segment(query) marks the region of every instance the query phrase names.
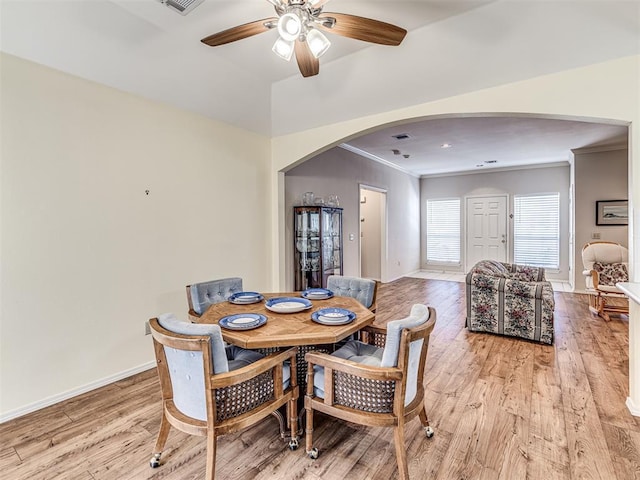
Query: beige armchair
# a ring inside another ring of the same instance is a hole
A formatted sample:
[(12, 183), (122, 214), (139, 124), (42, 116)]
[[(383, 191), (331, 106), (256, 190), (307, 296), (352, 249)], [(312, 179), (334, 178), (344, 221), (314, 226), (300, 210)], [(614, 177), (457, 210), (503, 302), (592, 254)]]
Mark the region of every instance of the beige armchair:
[(407, 456), (405, 445), (405, 425), (414, 418), (418, 417), (429, 439), (435, 434), (429, 423), (424, 402), (424, 373), (430, 335), (436, 323), (436, 313), (433, 308), (418, 304), (412, 307), (410, 315), (404, 319), (389, 322), (386, 328), (371, 326), (363, 328), (363, 342), (352, 340), (331, 355), (310, 351), (305, 357), (309, 364), (307, 372), (308, 378), (305, 400), (306, 418), (306, 451), (310, 458), (317, 459), (319, 452), (313, 445), (313, 426), (314, 410), (343, 420), (366, 426), (393, 427), (394, 440), (399, 480), (409, 479)]
[(591, 312), (600, 316), (606, 321), (610, 321), (609, 313), (622, 314), (629, 314), (628, 301), (623, 292), (616, 287), (616, 283), (628, 281), (628, 249), (618, 243), (601, 241), (588, 243), (582, 248), (582, 259), (584, 267), (583, 275), (585, 276), (586, 289), (589, 297), (589, 308)]
[(290, 449), (294, 450), (298, 447), (297, 430), (297, 410), (298, 388), (296, 381), (296, 347), (265, 356), (257, 352), (233, 346), (225, 347), (219, 325), (200, 324), (181, 321), (171, 314), (165, 314), (149, 321), (155, 352), (162, 396), (162, 414), (159, 432), (150, 465), (153, 469), (160, 466), (161, 455), (172, 427), (189, 434), (206, 437), (206, 471), (204, 479), (215, 480), (216, 446), (218, 436), (238, 431), (256, 423), (285, 406), (291, 432)]

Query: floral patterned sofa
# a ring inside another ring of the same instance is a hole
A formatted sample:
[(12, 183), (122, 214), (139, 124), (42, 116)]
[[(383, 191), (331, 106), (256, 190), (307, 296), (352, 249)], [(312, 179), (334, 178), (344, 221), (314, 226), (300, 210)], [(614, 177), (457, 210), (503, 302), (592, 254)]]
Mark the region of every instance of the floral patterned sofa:
[(466, 326), (470, 331), (494, 333), (522, 338), (552, 345), (554, 334), (554, 298), (551, 283), (545, 280), (544, 268), (505, 263), (489, 260), (485, 260), (477, 263), (466, 276), (466, 291), (467, 311)]

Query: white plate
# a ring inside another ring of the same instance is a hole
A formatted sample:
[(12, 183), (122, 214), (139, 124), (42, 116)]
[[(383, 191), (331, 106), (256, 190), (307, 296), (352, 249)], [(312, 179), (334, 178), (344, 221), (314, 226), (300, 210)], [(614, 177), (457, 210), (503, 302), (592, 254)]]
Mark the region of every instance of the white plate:
[(257, 292), (236, 292), (228, 298), (229, 303), (240, 304), (250, 304), (260, 302), (264, 297)]
[(312, 307), (311, 303), (308, 299), (293, 297), (279, 297), (275, 298), (271, 298), (265, 302), (265, 307), (269, 310), (278, 313), (294, 313), (308, 309)]
[(248, 313), (249, 314), (239, 314), (227, 316), (223, 318), (219, 321), (219, 325), (223, 328), (234, 330), (247, 330), (259, 327), (265, 324), (267, 320), (265, 315)]
[(306, 298), (312, 300), (322, 300), (332, 298), (334, 294), (331, 290), (320, 288), (311, 288), (301, 292), (301, 297)]
[(349, 310), (338, 308), (324, 308), (326, 309), (321, 309), (315, 312), (311, 315), (312, 320), (318, 323), (328, 325), (341, 325), (351, 323), (356, 318), (356, 314)]

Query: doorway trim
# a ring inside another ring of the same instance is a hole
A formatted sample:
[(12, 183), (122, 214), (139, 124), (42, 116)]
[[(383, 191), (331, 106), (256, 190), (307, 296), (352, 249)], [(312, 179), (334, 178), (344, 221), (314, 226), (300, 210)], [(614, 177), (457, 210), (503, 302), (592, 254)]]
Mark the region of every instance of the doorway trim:
[(359, 275), (362, 276), (362, 214), (362, 209), (361, 205), (363, 196), (363, 191), (370, 191), (379, 193), (383, 195), (383, 204), (380, 210), (380, 280), (384, 284), (387, 280), (387, 261), (388, 257), (387, 242), (388, 233), (387, 214), (387, 189), (382, 188), (360, 183), (358, 190), (358, 248), (359, 254), (358, 263)]

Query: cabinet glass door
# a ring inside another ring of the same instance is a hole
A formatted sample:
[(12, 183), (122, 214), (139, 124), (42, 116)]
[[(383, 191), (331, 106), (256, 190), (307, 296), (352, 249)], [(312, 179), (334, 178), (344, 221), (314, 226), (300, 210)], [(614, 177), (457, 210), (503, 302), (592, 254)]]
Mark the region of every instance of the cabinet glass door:
[(294, 253), (295, 291), (300, 291), (309, 288), (315, 288), (326, 287), (326, 280), (329, 275), (342, 275), (342, 209), (321, 207), (294, 207), (295, 248)]
[(320, 229), (320, 209), (309, 208), (307, 209), (300, 209), (295, 213), (296, 231), (296, 252), (295, 256), (296, 268), (296, 290), (302, 290), (321, 283)]

